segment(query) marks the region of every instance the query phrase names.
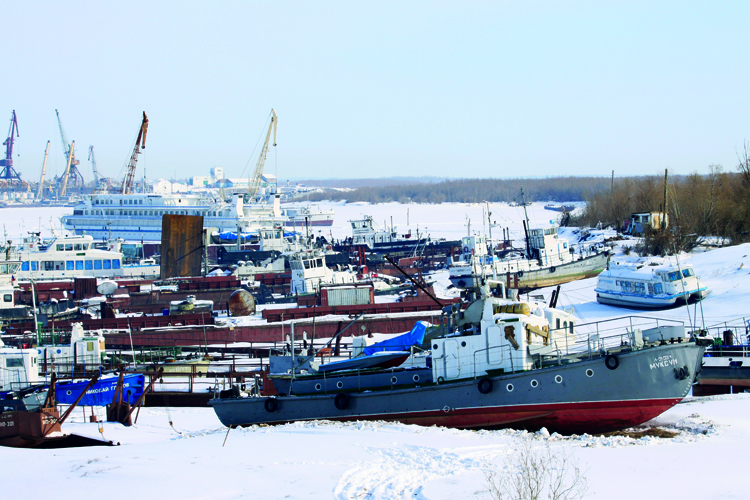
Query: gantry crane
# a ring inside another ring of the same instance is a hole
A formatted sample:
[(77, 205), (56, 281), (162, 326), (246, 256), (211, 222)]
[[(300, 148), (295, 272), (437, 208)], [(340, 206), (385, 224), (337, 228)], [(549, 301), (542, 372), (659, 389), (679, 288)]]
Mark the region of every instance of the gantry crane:
[(23, 184), (20, 176), (13, 167), (13, 160), (12, 156), (13, 152), (14, 139), (19, 136), (18, 130), (17, 119), (15, 110), (12, 111), (10, 127), (8, 138), (4, 141), (3, 145), (6, 146), (6, 154), (4, 159), (0, 159), (0, 167), (2, 167), (2, 171), (0, 173), (0, 180), (5, 181), (8, 186), (12, 186), (14, 183)]
[(66, 191), (68, 182), (69, 183), (76, 187), (84, 187), (84, 179), (78, 168), (80, 161), (75, 158), (75, 152), (70, 143), (68, 143), (61, 121), (58, 110), (55, 109), (60, 132), (63, 150), (65, 156), (66, 164), (70, 164), (63, 177), (65, 185), (58, 186), (58, 195), (63, 196)]
[(271, 133), (273, 129), (273, 146), (276, 146), (277, 115), (273, 109), (271, 111), (271, 122), (270, 122), (266, 138), (255, 168), (253, 175), (249, 180), (248, 187), (248, 196), (251, 200), (256, 197), (260, 188), (261, 183), (261, 179), (268, 150)]
[(149, 122), (146, 114), (144, 110), (142, 122), (126, 172), (122, 187), (121, 194), (128, 194), (132, 192), (132, 187), (138, 156), (140, 154), (140, 150), (145, 148), (146, 137)]

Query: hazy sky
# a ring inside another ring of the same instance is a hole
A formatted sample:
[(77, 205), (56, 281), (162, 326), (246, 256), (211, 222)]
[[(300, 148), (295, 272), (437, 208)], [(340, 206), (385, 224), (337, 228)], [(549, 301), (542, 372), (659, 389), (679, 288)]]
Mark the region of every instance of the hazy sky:
[(331, 2), (261, 2), (6, 2), (3, 8), (4, 75), (0, 82), (3, 100), (0, 119), (6, 120), (15, 108), (21, 132), (15, 147), (15, 165), (25, 179), (38, 181), (46, 140), (52, 140), (48, 171), (60, 173), (65, 167), (54, 109), (59, 109), (68, 140), (74, 140), (86, 181), (92, 178), (86, 150), (93, 143), (99, 169), (108, 176), (122, 176), (144, 109), (150, 118), (147, 146), (138, 164), (138, 177), (146, 166), (148, 178), (207, 174), (211, 166), (223, 166), (228, 177), (246, 176), (253, 169), (271, 107), (278, 113), (278, 147), (269, 153), (266, 170), (285, 178), (377, 177), (390, 176), (510, 177), (567, 175), (656, 174), (669, 167), (676, 173), (705, 172), (712, 162), (734, 171), (737, 151), (750, 136), (749, 88), (750, 2), (520, 1), (506, 2)]

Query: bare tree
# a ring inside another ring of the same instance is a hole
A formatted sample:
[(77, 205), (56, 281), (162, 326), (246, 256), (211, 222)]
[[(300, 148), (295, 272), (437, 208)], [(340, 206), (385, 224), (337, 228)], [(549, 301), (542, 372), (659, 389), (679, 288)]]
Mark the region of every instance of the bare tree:
[(532, 440), (523, 441), (521, 448), (511, 455), (507, 466), (501, 471), (494, 469), (485, 473), (488, 491), (494, 500), (543, 500), (572, 500), (582, 498), (588, 489), (586, 479), (575, 457), (570, 452), (560, 451), (555, 452), (546, 444), (541, 448), (535, 448)]

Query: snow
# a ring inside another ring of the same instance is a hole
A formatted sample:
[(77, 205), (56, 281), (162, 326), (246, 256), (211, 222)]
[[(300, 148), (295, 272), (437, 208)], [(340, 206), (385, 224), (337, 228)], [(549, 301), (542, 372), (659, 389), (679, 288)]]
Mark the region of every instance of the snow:
[[(638, 498), (725, 499), (746, 498), (744, 447), (750, 437), (750, 393), (696, 398), (690, 397), (648, 424), (678, 433), (674, 438), (608, 436), (567, 436), (511, 430), (471, 431), (375, 422), (334, 423), (325, 421), (234, 429), (227, 433), (210, 408), (142, 408), (136, 425), (85, 423), (82, 410), (76, 409), (63, 427), (64, 431), (121, 442), (121, 446), (54, 450), (0, 449), (4, 475), (3, 499), (28, 495), (32, 473), (41, 474), (56, 500), (75, 499), (116, 492), (141, 499), (178, 498), (182, 499), (291, 498), (330, 499), (423, 499), (490, 498), (485, 474), (491, 470), (501, 471), (524, 446), (568, 453), (580, 464), (589, 485), (585, 498), (628, 499)], [(750, 244), (680, 255), (680, 263), (689, 263), (712, 291), (702, 304), (640, 314), (719, 328), (726, 324), (741, 324), (750, 314)], [(417, 222), (433, 236), (455, 239), (467, 233), (466, 216), (472, 219), (472, 232), (482, 227), (482, 204), (408, 205), (413, 229)], [(563, 284), (558, 306), (572, 311), (583, 322), (624, 317), (638, 311), (597, 304), (594, 291), (596, 278)], [(321, 204), (336, 209), (336, 225), (329, 230), (338, 239), (350, 234), (346, 221), (368, 213), (381, 223), (394, 215), (394, 224), (405, 226), (407, 205)], [(519, 235), (521, 209), (492, 204), (493, 219), (511, 228), (514, 237)], [(536, 203), (529, 209), (531, 219), (540, 225), (558, 216)], [(437, 272), (436, 293), (443, 298), (456, 294), (448, 287), (446, 271)], [(585, 245), (600, 243), (614, 233), (594, 230), (586, 236)], [(577, 239), (581, 232), (566, 228), (561, 235)], [(636, 263), (638, 256), (617, 254), (617, 259)], [(533, 292), (549, 300), (553, 288)], [(674, 257), (661, 260), (674, 264)]]

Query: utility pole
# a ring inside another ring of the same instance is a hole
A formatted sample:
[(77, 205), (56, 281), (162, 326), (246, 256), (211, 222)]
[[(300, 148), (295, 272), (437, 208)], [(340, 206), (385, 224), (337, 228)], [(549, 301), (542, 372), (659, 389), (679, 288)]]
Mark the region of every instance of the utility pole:
[(668, 173), (668, 169), (665, 169), (664, 188), (664, 193), (663, 202), (664, 200), (662, 217), (661, 224), (661, 228), (663, 232), (666, 228), (666, 220), (668, 211), (667, 208), (667, 191)]

